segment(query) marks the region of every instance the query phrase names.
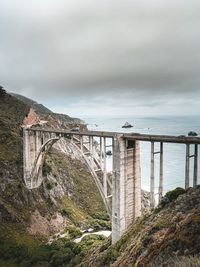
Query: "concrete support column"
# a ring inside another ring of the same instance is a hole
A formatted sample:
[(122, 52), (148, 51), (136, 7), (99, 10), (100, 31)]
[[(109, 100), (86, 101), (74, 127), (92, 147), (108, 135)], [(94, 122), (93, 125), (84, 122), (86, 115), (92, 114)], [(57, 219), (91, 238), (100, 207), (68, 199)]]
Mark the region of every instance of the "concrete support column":
[(129, 226), (137, 217), (141, 215), (141, 188), (140, 165), (140, 158), (139, 141), (129, 141), (122, 138), (120, 134), (114, 137), (113, 148), (113, 166), (112, 197), (112, 242), (114, 243), (119, 240), (119, 239)]
[(37, 132), (29, 131), (25, 130), (27, 129), (25, 127), (23, 130), (23, 162), (24, 176), (24, 180), (27, 187), (30, 188), (32, 187), (31, 174), (33, 164), (37, 155), (37, 153), (40, 148), (39, 146), (40, 144), (39, 136)]
[(93, 144), (94, 146), (93, 141), (93, 136), (89, 136), (89, 147), (90, 157), (92, 169), (94, 166), (94, 157), (93, 152), (94, 154), (93, 148)]
[(80, 146), (82, 154), (83, 152), (83, 141), (84, 139), (83, 138), (85, 137), (81, 136), (80, 137)]
[(102, 137), (100, 137), (100, 166), (102, 169)]
[(194, 147), (194, 166), (193, 181), (193, 186), (194, 188), (197, 184), (198, 174), (198, 144), (195, 144)]
[(35, 150), (37, 154), (38, 148), (38, 132), (35, 132)]
[(185, 167), (185, 189), (189, 188), (189, 180), (190, 164), (189, 165), (190, 158), (190, 145), (188, 144), (186, 144), (186, 152)]
[(106, 154), (106, 137), (104, 137), (103, 148), (103, 155), (104, 159), (103, 162), (104, 166), (102, 167), (104, 167), (103, 172), (103, 182), (104, 194), (106, 198), (107, 196), (107, 169)]
[(151, 142), (151, 160), (150, 164), (151, 168), (150, 177), (150, 204), (153, 209), (155, 205), (155, 199), (154, 194), (155, 194), (154, 190), (155, 186), (155, 174), (154, 172), (155, 168), (154, 164), (155, 166), (154, 162), (155, 158), (154, 149), (154, 142)]
[(36, 153), (38, 153), (42, 145), (41, 134), (42, 133), (37, 131), (36, 134)]
[(29, 188), (31, 185), (29, 180), (28, 182), (29, 176), (30, 178), (31, 168), (30, 155), (29, 151), (30, 153), (29, 138), (29, 133), (24, 127), (23, 132), (23, 163), (24, 177), (24, 181), (25, 183)]
[(163, 144), (161, 141), (160, 146), (160, 168), (159, 183), (159, 202), (160, 202), (163, 195)]

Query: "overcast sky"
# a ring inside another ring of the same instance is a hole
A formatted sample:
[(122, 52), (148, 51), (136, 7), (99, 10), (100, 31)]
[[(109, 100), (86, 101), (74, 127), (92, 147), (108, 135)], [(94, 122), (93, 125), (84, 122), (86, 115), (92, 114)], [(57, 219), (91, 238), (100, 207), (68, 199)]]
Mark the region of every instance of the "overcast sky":
[(81, 117), (105, 115), (113, 116), (160, 115), (191, 115), (200, 113), (200, 0), (195, 0), (0, 0), (0, 82), (7, 90), (25, 95), (34, 99), (55, 111)]

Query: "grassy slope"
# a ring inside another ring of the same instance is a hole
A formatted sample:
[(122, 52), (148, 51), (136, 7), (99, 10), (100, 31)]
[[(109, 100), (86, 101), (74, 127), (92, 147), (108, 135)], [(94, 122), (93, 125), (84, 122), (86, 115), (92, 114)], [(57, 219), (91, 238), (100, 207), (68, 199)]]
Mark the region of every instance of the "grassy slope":
[[(105, 243), (92, 252), (91, 251), (84, 262), (79, 266), (83, 267), (88, 266), (94, 267), (109, 266), (121, 267), (138, 266), (144, 267), (151, 266), (162, 266), (166, 264), (165, 266), (199, 266), (200, 240), (200, 186), (195, 189), (189, 189), (186, 194), (179, 196), (177, 200), (173, 201), (165, 206), (164, 208), (156, 209), (151, 213), (141, 218), (133, 225), (130, 228), (116, 244), (111, 246), (110, 240), (105, 241)], [(188, 265), (183, 265), (183, 262), (188, 262)]]
[[(70, 195), (70, 199), (81, 209), (90, 214), (95, 213), (98, 211), (104, 211), (104, 209), (101, 197), (96, 187), (95, 183), (88, 170), (80, 161), (71, 158), (67, 156), (63, 157), (63, 154), (54, 149), (52, 149), (49, 154), (46, 160), (47, 164), (49, 164), (51, 168), (51, 171), (54, 176), (61, 176), (62, 173), (65, 177), (73, 180), (73, 187), (69, 187), (68, 192)], [(70, 182), (66, 184), (68, 187)]]

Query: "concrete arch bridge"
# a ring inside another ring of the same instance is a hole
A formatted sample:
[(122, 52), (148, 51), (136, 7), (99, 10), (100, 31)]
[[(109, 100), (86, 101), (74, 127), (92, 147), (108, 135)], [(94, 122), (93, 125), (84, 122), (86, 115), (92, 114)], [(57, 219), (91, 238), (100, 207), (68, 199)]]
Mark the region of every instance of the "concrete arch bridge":
[[(140, 141), (151, 142), (151, 159), (150, 184), (151, 206), (155, 207), (155, 155), (160, 154), (159, 175), (159, 201), (163, 194), (163, 143), (177, 143), (186, 145), (185, 166), (185, 188), (190, 187), (190, 159), (193, 158), (194, 167), (193, 168), (193, 182), (192, 186), (196, 186), (198, 182), (198, 144), (200, 144), (200, 137), (169, 136), (161, 135), (128, 134), (116, 132), (89, 131), (75, 132), (68, 130), (47, 129), (39, 128), (29, 128), (23, 127), (23, 152), (24, 178), (25, 184), (28, 189), (38, 188), (41, 184), (43, 180), (42, 169), (46, 155), (53, 145), (60, 140), (65, 139), (65, 144), (69, 144), (72, 148), (76, 150), (85, 162), (93, 177), (103, 200), (107, 211), (112, 221), (112, 243), (116, 242), (135, 219), (141, 215), (141, 185), (140, 162)], [(113, 163), (112, 168), (112, 180), (107, 173), (107, 164), (106, 155), (108, 148), (112, 151), (112, 157)], [(160, 151), (155, 151), (155, 143), (160, 143)], [(190, 146), (194, 144), (194, 154), (190, 155)]]

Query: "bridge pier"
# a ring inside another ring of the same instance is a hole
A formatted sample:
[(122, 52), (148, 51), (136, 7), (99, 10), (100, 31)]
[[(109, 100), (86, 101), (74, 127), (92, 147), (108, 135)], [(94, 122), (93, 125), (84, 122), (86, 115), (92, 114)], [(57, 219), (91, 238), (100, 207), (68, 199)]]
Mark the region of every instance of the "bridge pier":
[(194, 146), (194, 166), (193, 181), (193, 186), (196, 186), (198, 181), (197, 182), (198, 174), (198, 146), (196, 143)]
[(150, 204), (153, 209), (155, 205), (155, 195), (154, 197), (155, 193), (154, 191), (155, 189), (155, 162), (154, 164), (155, 160), (154, 143), (155, 142), (151, 142), (151, 160), (150, 164), (151, 168), (150, 173)]
[(160, 166), (159, 181), (159, 202), (160, 202), (163, 196), (163, 142), (161, 142), (160, 145)]
[(194, 144), (194, 154), (192, 155), (190, 155), (190, 144), (186, 144), (186, 148), (185, 165), (185, 189), (189, 188), (190, 184), (190, 159), (192, 158), (194, 159), (193, 174), (193, 187), (195, 187), (198, 183), (198, 150), (198, 144)]
[(113, 188), (112, 199), (112, 242), (114, 243), (119, 240), (122, 235), (127, 229), (134, 220), (141, 215), (141, 186), (140, 163), (140, 156), (139, 141), (123, 139), (120, 134), (114, 137), (113, 154), (113, 179), (112, 184)]
[(106, 139), (104, 136), (104, 140), (103, 144), (104, 143), (103, 158), (104, 167), (103, 168), (103, 184), (104, 194), (107, 199), (107, 192), (108, 194), (107, 189), (107, 168), (106, 155), (106, 151), (107, 153), (106, 148)]
[(186, 159), (185, 166), (185, 189), (188, 189), (189, 187), (189, 180), (190, 180), (189, 178), (190, 174), (189, 176), (190, 172), (190, 144), (186, 144), (186, 157), (185, 161)]
[(150, 204), (151, 208), (154, 208), (155, 206), (155, 155), (158, 154), (159, 154), (160, 157), (159, 162), (159, 181), (158, 194), (158, 198), (159, 202), (161, 201), (163, 194), (163, 142), (160, 142), (160, 149), (159, 151), (155, 151), (155, 143), (153, 142), (151, 142), (151, 152), (150, 171)]
[(40, 149), (42, 145), (43, 141), (43, 135), (39, 132), (34, 132), (28, 131), (25, 129), (23, 129), (23, 154), (24, 158), (23, 159), (24, 179), (25, 183), (28, 188), (31, 188), (32, 186), (32, 181), (31, 177), (32, 167)]
[(59, 139), (55, 134), (49, 133), (45, 133), (41, 131), (30, 131), (25, 128), (23, 130), (23, 160), (24, 180), (25, 184), (28, 189), (30, 189), (35, 188), (40, 186), (43, 180), (42, 173), (42, 169), (45, 158), (45, 155), (56, 141)]

